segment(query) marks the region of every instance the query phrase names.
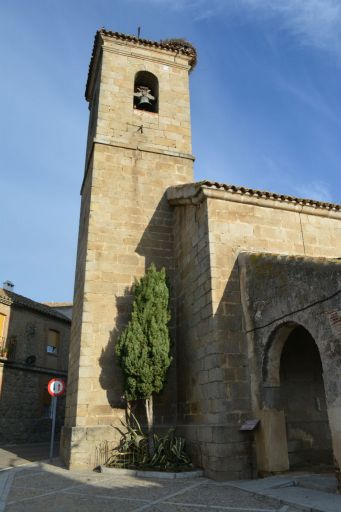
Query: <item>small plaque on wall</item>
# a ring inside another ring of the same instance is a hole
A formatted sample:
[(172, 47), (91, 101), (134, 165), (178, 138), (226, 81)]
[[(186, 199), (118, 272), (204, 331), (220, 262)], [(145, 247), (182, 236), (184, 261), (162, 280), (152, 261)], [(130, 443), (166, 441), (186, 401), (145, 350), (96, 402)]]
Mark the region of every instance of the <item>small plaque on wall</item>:
[(257, 419), (254, 419), (250, 420), (246, 420), (241, 426), (239, 430), (242, 431), (255, 431), (258, 426), (260, 422), (261, 421)]

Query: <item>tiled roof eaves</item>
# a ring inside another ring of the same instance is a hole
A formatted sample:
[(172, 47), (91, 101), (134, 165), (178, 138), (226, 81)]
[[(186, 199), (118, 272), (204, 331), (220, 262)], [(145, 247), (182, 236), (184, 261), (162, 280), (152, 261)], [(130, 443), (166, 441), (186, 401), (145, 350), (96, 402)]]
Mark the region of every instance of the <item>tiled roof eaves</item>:
[(192, 69), (195, 65), (197, 57), (196, 50), (191, 47), (178, 47), (180, 46), (171, 42), (159, 42), (140, 38), (130, 35), (117, 32), (113, 32), (102, 28), (96, 32), (92, 52), (89, 68), (87, 81), (85, 95), (86, 100), (90, 102), (90, 86), (93, 68), (95, 64), (97, 49), (97, 47), (100, 43), (102, 36), (111, 37), (118, 40), (130, 42), (143, 46), (158, 48), (172, 52), (179, 53), (190, 57), (189, 64)]
[(259, 198), (276, 200), (307, 206), (322, 208), (329, 210), (341, 211), (341, 205), (333, 203), (326, 202), (305, 198), (301, 198), (289, 195), (281, 194), (238, 186), (209, 181), (205, 180), (197, 183), (199, 189), (202, 187), (219, 190), (225, 190), (225, 191), (249, 196)]
[(52, 308), (72, 307), (73, 306), (73, 302), (69, 302), (66, 301), (62, 302), (44, 302), (40, 304), (46, 305)]
[(33, 310), (45, 315), (53, 317), (68, 323), (72, 323), (70, 319), (61, 313), (43, 304), (34, 301), (25, 297), (12, 292), (6, 290), (0, 289), (0, 302), (7, 305), (11, 305), (25, 308)]

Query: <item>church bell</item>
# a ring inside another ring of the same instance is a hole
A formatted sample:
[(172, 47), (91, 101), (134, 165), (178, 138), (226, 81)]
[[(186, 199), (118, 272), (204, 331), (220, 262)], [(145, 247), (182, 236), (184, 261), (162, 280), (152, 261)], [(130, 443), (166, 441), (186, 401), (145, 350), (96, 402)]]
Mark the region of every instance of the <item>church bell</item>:
[(140, 109), (141, 110), (152, 111), (154, 110), (154, 106), (151, 102), (150, 100), (155, 100), (155, 97), (151, 94), (151, 90), (148, 87), (144, 86), (138, 86), (137, 88), (137, 92), (134, 93), (134, 95), (137, 100), (136, 108)]
[(146, 96), (141, 96), (141, 98), (139, 100), (138, 107), (143, 109), (144, 108), (148, 108), (148, 104), (151, 108), (152, 105), (148, 97)]

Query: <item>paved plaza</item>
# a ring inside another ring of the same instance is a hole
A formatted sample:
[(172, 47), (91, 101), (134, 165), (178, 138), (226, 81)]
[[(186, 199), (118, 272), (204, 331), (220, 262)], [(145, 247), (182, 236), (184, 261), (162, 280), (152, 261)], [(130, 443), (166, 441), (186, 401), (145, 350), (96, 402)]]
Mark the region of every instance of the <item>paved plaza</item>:
[(36, 460), (48, 450), (46, 445), (9, 446), (0, 450), (0, 512), (114, 512), (244, 512), (341, 512), (341, 497), (335, 493), (336, 483), (333, 475), (290, 474), (249, 481), (215, 482), (206, 478), (171, 479), (141, 478), (117, 472), (101, 473), (90, 471), (69, 471), (62, 467), (58, 459), (54, 459), (52, 463)]
[(276, 512), (287, 510), (275, 499), (255, 495), (226, 484), (218, 484), (204, 478), (185, 480), (162, 480), (139, 478), (124, 475), (83, 472), (69, 472), (64, 469), (44, 463), (41, 463), (8, 471), (3, 474), (2, 510), (10, 512), (34, 512), (47, 511), (51, 512), (72, 511), (92, 512), (96, 511), (107, 512), (118, 511), (123, 512), (162, 511), (167, 512), (204, 511)]

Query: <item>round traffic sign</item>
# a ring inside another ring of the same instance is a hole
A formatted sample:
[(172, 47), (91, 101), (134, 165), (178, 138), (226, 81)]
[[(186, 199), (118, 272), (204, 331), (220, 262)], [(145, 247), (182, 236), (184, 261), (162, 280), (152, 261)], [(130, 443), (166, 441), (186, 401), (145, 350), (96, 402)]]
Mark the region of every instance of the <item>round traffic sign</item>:
[(63, 380), (56, 378), (52, 379), (48, 382), (47, 390), (50, 395), (55, 397), (59, 396), (63, 394), (65, 390), (65, 383)]

